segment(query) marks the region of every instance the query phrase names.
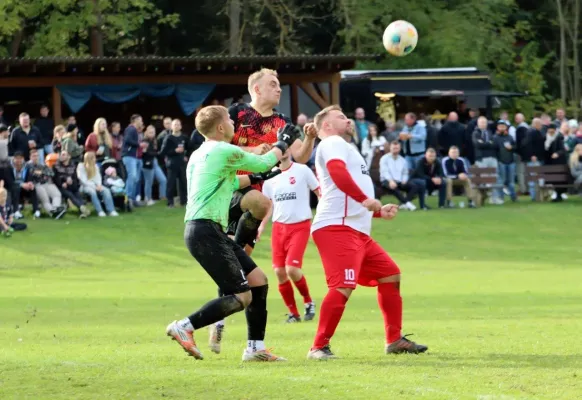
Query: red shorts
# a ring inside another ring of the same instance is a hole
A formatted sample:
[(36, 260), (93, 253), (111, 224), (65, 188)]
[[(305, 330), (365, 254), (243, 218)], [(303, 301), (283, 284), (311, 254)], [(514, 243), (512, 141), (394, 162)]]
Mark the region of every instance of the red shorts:
[(311, 224), (311, 220), (307, 220), (302, 222), (291, 224), (273, 223), (272, 234), (272, 262), (273, 268), (282, 268), (286, 266), (291, 266), (299, 268), (302, 266), (303, 257), (309, 240)]
[(346, 288), (355, 289), (356, 285), (367, 286), (378, 286), (378, 279), (394, 275), (400, 274), (400, 269), (383, 248), (369, 236), (346, 226), (329, 226), (316, 230), (312, 235), (321, 257), (326, 277), (328, 288)]

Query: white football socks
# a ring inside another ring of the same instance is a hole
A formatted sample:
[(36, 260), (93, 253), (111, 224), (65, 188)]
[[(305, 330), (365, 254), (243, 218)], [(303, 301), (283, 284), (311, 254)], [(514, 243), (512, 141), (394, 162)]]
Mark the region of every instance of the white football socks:
[(258, 351), (265, 350), (265, 346), (264, 341), (260, 340), (248, 340), (247, 343), (247, 353), (252, 353)]
[(194, 329), (189, 319), (190, 318), (185, 318), (179, 321), (178, 322), (178, 326), (188, 331), (193, 332), (194, 330)]

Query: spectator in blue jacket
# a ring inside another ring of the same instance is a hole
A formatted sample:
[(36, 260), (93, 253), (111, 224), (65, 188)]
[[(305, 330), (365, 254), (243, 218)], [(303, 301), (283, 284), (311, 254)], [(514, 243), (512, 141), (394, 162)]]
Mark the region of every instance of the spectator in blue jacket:
[(399, 136), (400, 139), (404, 157), (407, 163), (409, 170), (415, 170), (418, 161), (424, 157), (424, 153), (426, 149), (426, 137), (427, 133), (426, 129), (426, 125), (423, 120), (422, 123), (418, 121), (416, 115), (413, 113), (407, 113), (405, 116), (405, 124)]

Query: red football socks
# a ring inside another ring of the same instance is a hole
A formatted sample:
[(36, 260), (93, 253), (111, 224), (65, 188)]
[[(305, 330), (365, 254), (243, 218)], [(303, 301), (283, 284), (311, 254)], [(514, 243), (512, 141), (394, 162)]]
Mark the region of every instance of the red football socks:
[(309, 290), (305, 276), (302, 276), (301, 279), (294, 283), (299, 292), (303, 297), (304, 303), (311, 303), (312, 301), (311, 296), (310, 298)]
[(378, 286), (378, 303), (383, 316), (385, 325), (386, 343), (387, 344), (393, 343), (401, 338), (402, 314), (402, 299), (400, 293), (400, 282), (391, 282), (387, 283), (383, 283)]
[(287, 280), (284, 284), (279, 284), (278, 288), (281, 295), (285, 304), (289, 310), (292, 315), (297, 316), (299, 315), (296, 304), (294, 296), (294, 290), (290, 280)]
[(319, 349), (329, 344), (330, 339), (334, 334), (343, 314), (348, 298), (346, 297), (339, 291), (334, 289), (330, 289), (327, 294), (322, 303), (320, 309), (318, 328), (312, 349)]

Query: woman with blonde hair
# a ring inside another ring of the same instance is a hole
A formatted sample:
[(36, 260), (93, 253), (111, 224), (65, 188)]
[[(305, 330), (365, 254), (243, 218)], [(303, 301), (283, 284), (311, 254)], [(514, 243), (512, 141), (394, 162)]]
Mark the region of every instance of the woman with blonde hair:
[(577, 191), (582, 193), (582, 143), (580, 143), (575, 146), (573, 151), (570, 156), (569, 161), (569, 165), (570, 171), (574, 179), (574, 184)]
[(115, 210), (112, 195), (109, 189), (103, 186), (101, 174), (96, 164), (96, 154), (93, 152), (86, 152), (84, 156), (84, 161), (77, 166), (77, 176), (81, 185), (81, 192), (88, 194), (91, 198), (92, 203), (99, 217), (105, 217), (106, 215), (102, 208), (100, 198), (104, 201), (106, 210), (109, 216), (115, 217), (119, 215)]
[(66, 130), (64, 126), (62, 125), (56, 125), (53, 131), (53, 140), (52, 142), (53, 152), (59, 154), (62, 150), (62, 140), (65, 134), (66, 134)]
[(93, 131), (87, 138), (85, 144), (85, 151), (90, 152), (95, 152), (98, 166), (106, 159), (111, 158), (116, 158), (116, 154), (117, 150), (113, 144), (113, 139), (107, 128), (107, 122), (105, 118), (98, 118), (94, 124)]

